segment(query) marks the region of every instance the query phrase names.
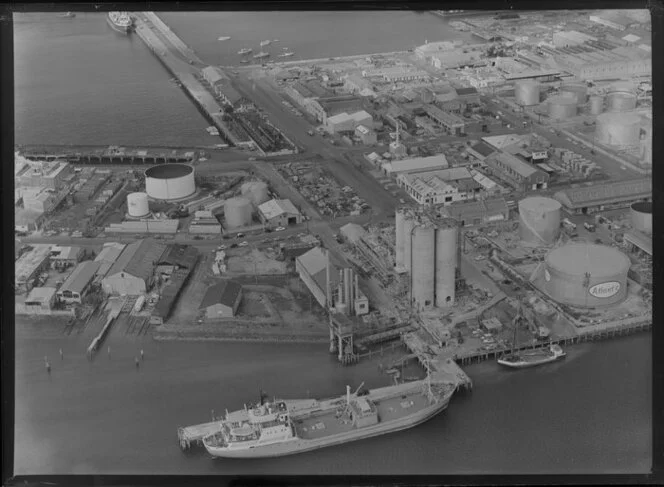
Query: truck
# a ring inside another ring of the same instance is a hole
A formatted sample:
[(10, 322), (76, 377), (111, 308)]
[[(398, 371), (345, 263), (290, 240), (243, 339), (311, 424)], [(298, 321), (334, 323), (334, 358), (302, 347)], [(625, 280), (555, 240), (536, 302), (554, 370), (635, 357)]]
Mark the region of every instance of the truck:
[(572, 231), (576, 229), (577, 225), (572, 222), (567, 218), (564, 218), (562, 221), (562, 225), (567, 229), (572, 230)]
[(590, 232), (595, 232), (596, 228), (594, 224), (586, 222), (584, 224), (584, 228)]

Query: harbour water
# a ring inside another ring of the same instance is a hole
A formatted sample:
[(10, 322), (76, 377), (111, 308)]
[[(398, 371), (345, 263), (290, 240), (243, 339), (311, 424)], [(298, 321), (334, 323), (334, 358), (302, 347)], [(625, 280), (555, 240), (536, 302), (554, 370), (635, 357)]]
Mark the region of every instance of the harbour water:
[[(646, 473), (650, 467), (651, 429), (651, 372), (650, 335), (646, 333), (605, 342), (570, 347), (565, 361), (527, 370), (507, 372), (491, 361), (465, 368), (475, 383), (473, 393), (455, 396), (446, 412), (411, 430), (289, 457), (261, 460), (214, 460), (202, 451), (187, 454), (180, 452), (176, 432), (177, 426), (209, 421), (214, 408), (217, 415), (257, 399), (259, 389), (286, 397), (326, 397), (344, 393), (346, 383), (355, 388), (364, 380), (369, 388), (386, 384), (387, 378), (378, 371), (377, 360), (349, 367), (340, 366), (323, 346), (155, 342), (148, 338), (131, 340), (116, 332), (92, 363), (85, 358), (85, 338), (20, 339), (17, 344), (16, 399), (16, 474), (345, 474)], [(142, 347), (146, 359), (137, 371), (134, 362)], [(44, 368), (44, 356), (48, 356), (53, 368), (49, 377)], [(64, 360), (60, 361), (58, 349), (63, 348)]]

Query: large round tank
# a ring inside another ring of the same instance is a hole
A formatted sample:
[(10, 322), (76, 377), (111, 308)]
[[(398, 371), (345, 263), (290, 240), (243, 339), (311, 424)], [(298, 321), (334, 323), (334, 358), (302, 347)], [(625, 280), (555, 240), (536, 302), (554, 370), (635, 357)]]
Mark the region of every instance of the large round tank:
[(594, 95), (589, 98), (590, 105), (589, 112), (594, 115), (598, 115), (602, 113), (604, 108), (604, 98), (598, 95)]
[(563, 83), (560, 89), (561, 94), (572, 97), (576, 100), (576, 103), (580, 105), (586, 103), (587, 97), (587, 91), (588, 89), (586, 83), (576, 82), (566, 82), (568, 83)]
[(242, 196), (248, 199), (256, 206), (257, 206), (269, 200), (269, 192), (267, 183), (260, 181), (250, 181), (245, 183), (241, 187), (241, 192)]
[(185, 198), (191, 195), (195, 192), (195, 184), (194, 169), (192, 166), (184, 164), (162, 164), (148, 168), (145, 172), (146, 193), (152, 198), (160, 200), (177, 200)]
[(410, 215), (405, 215), (404, 223), (403, 227), (404, 249), (404, 253), (403, 257), (404, 267), (407, 271), (411, 271), (411, 260), (412, 238), (412, 231), (416, 223), (414, 218)]
[(432, 225), (419, 225), (414, 228), (412, 239), (412, 260), (411, 279), (412, 299), (413, 305), (417, 308), (422, 308), (434, 306), (435, 279), (435, 227)]
[(148, 195), (143, 192), (135, 192), (127, 195), (127, 199), (128, 215), (134, 218), (146, 217), (149, 213)]
[(540, 85), (538, 82), (531, 80), (524, 80), (516, 83), (515, 86), (515, 95), (516, 103), (523, 106), (529, 106), (538, 104), (540, 100)]
[(607, 111), (614, 112), (624, 112), (636, 109), (637, 97), (633, 91), (613, 91), (608, 93), (607, 98)]
[(441, 225), (436, 229), (435, 244), (435, 307), (442, 307), (453, 306), (455, 302), (455, 275), (457, 264), (457, 250), (458, 229), (455, 221), (450, 221), (449, 224)]
[(607, 113), (598, 116), (596, 123), (596, 138), (600, 143), (617, 146), (636, 146), (639, 144), (640, 128), (642, 121), (640, 117), (633, 113)]
[(554, 243), (558, 237), (560, 232), (561, 210), (561, 204), (556, 200), (551, 198), (535, 196), (526, 198), (518, 202), (520, 236), (521, 240), (525, 242), (537, 245), (550, 245)]
[(395, 219), (395, 269), (399, 270), (404, 269), (404, 245), (405, 241), (404, 234), (404, 230), (405, 214), (403, 209), (400, 208), (396, 210)]
[(249, 199), (242, 197), (234, 197), (236, 198), (231, 198), (225, 201), (224, 206), (224, 210), (226, 225), (229, 228), (236, 228), (246, 226), (250, 224), (252, 220), (252, 204)]
[(626, 255), (612, 247), (586, 243), (573, 243), (553, 250), (545, 257), (544, 284), (544, 289), (553, 299), (562, 304), (578, 307), (590, 308), (610, 305), (620, 302), (625, 298), (627, 290), (627, 274), (630, 267), (630, 260)]
[(652, 202), (638, 202), (631, 205), (631, 219), (632, 227), (637, 230), (647, 234), (652, 234)]
[(577, 104), (576, 97), (565, 95), (552, 96), (547, 100), (548, 104), (548, 113), (550, 118), (554, 120), (564, 120), (575, 116), (577, 112)]

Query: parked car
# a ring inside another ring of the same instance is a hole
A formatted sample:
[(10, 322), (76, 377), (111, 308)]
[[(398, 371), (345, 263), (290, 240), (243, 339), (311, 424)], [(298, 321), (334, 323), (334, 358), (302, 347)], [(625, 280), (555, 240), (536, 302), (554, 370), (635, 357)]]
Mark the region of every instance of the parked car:
[(238, 244), (236, 243), (232, 243), (230, 246), (230, 248), (237, 248), (238, 246)]
[(237, 245), (240, 247), (245, 247), (249, 245), (247, 241), (244, 241)]
[(278, 227), (273, 231), (277, 232), (284, 231), (285, 229), (285, 227)]
[(236, 236), (236, 238), (243, 238), (246, 236), (242, 233), (238, 233)]

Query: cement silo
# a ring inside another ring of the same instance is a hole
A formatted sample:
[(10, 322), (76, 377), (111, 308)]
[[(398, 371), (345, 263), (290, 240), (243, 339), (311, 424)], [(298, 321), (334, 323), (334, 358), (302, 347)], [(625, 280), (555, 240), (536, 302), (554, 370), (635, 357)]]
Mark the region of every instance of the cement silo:
[(576, 97), (565, 95), (552, 96), (547, 100), (548, 104), (548, 114), (551, 119), (556, 120), (564, 120), (573, 117), (577, 114), (577, 104)]
[(634, 113), (605, 113), (597, 116), (596, 127), (596, 138), (598, 142), (609, 145), (618, 146), (638, 146), (640, 138), (640, 129), (642, 122), (641, 117)]
[(536, 245), (552, 245), (558, 237), (560, 232), (561, 212), (561, 204), (556, 200), (551, 198), (535, 196), (524, 199), (518, 202), (520, 238), (524, 242)]
[(610, 91), (607, 96), (607, 111), (612, 112), (625, 112), (633, 110), (636, 108), (637, 98), (636, 94), (631, 91)]
[(576, 82), (566, 82), (568, 83), (563, 83), (560, 89), (561, 95), (565, 96), (569, 96), (575, 99), (577, 104), (580, 105), (585, 104), (587, 100), (587, 93), (588, 89), (586, 83)]
[(419, 225), (415, 227), (412, 235), (411, 272), (411, 295), (413, 306), (420, 309), (434, 306), (435, 278), (435, 228), (433, 224), (428, 223), (423, 225)]
[(633, 228), (649, 235), (652, 235), (652, 202), (638, 202), (631, 205), (631, 223)]
[(141, 218), (146, 216), (150, 213), (148, 199), (148, 195), (143, 192), (135, 192), (127, 195), (127, 200), (128, 216), (132, 218)]
[(544, 281), (543, 285), (546, 293), (559, 303), (575, 307), (592, 308), (616, 304), (625, 298), (627, 291), (627, 276), (631, 263), (627, 256), (613, 247), (586, 243), (573, 243), (552, 250), (545, 259)]
[(458, 263), (457, 258), (458, 227), (456, 221), (450, 219), (449, 221), (440, 222), (436, 230), (435, 243), (435, 307), (446, 307), (455, 305), (455, 276)]
[(241, 187), (241, 192), (242, 196), (250, 200), (256, 207), (261, 204), (269, 200), (269, 191), (267, 183), (260, 181), (250, 181), (245, 183)]
[(590, 114), (597, 115), (601, 114), (604, 109), (604, 98), (598, 95), (594, 95), (589, 98), (590, 105), (589, 110)]
[(224, 206), (224, 210), (226, 225), (229, 228), (237, 228), (249, 225), (252, 220), (252, 205), (249, 199), (242, 197), (234, 197), (236, 198), (231, 198), (225, 201)]
[(411, 271), (411, 259), (412, 239), (412, 235), (414, 227), (416, 222), (414, 216), (411, 214), (405, 214), (405, 218), (403, 228), (404, 250), (403, 259), (404, 267), (406, 271)]
[(398, 272), (404, 269), (404, 244), (405, 242), (404, 231), (405, 213), (403, 207), (396, 210), (395, 219), (395, 268)]
[(525, 80), (515, 83), (515, 95), (516, 103), (523, 106), (528, 106), (537, 105), (540, 100), (540, 84), (533, 80)]
[(193, 167), (185, 164), (174, 164), (162, 164), (148, 168), (145, 172), (146, 193), (152, 198), (159, 200), (176, 200), (183, 199), (192, 195), (195, 191), (195, 176)]

